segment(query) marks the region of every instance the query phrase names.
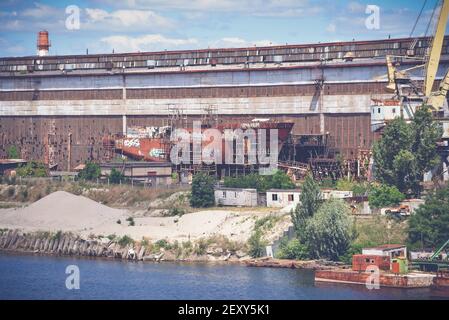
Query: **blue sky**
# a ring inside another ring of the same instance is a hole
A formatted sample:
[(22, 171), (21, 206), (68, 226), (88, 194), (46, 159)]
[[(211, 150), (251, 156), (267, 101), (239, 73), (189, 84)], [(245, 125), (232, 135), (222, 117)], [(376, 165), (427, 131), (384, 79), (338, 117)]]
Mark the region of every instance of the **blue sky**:
[[(36, 51), (36, 32), (47, 28), (52, 43), (51, 54), (83, 54), (88, 49), (90, 53), (98, 53), (144, 51), (190, 49), (214, 47), (241, 47), (258, 45), (328, 42), (333, 41), (382, 39), (389, 37), (408, 37), (425, 0), (403, 0), (389, 1), (385, 0), (353, 1), (309, 0), (108, 0), (38, 0), (34, 1), (16, 0), (0, 0), (0, 56), (13, 56), (34, 55)], [(368, 16), (365, 11), (367, 5), (377, 5), (380, 9), (380, 30), (370, 30), (365, 27), (365, 21)], [(66, 20), (68, 16), (65, 11), (68, 5), (76, 5), (80, 11), (80, 29), (70, 30), (66, 28)], [(422, 16), (414, 35), (423, 35), (434, 7), (438, 0), (428, 0)]]

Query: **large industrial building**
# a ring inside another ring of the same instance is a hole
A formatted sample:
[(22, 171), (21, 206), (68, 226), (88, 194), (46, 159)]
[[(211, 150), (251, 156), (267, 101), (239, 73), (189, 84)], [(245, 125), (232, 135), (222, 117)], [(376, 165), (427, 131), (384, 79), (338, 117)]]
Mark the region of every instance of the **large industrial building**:
[[(371, 107), (373, 99), (385, 99), (393, 95), (386, 90), (387, 78), (385, 55), (423, 57), (429, 45), (429, 38), (408, 38), (365, 41), (225, 49), (217, 49), (62, 56), (41, 55), (37, 56), (0, 58), (0, 158), (6, 157), (8, 148), (14, 145), (21, 151), (21, 158), (40, 160), (59, 170), (70, 170), (87, 160), (108, 161), (112, 157), (104, 142), (104, 137), (126, 132), (128, 126), (166, 126), (172, 117), (181, 117), (188, 123), (195, 119), (202, 119), (206, 113), (214, 113), (219, 122), (240, 121), (261, 118), (294, 122), (292, 133), (300, 141), (302, 136), (325, 136), (328, 144), (345, 159), (356, 159), (362, 150), (369, 150), (375, 138), (371, 125)], [(437, 78), (441, 79), (449, 67), (448, 37), (444, 42), (441, 62)], [(399, 68), (407, 68), (422, 63), (418, 60), (404, 59)], [(414, 80), (419, 81), (424, 71), (418, 68), (411, 72)], [(49, 41), (44, 39), (39, 51), (48, 51)]]

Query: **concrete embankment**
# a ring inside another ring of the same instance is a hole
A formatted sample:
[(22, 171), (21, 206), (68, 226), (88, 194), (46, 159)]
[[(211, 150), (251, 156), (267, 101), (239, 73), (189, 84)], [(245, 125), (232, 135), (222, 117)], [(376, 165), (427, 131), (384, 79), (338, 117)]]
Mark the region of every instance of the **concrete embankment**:
[(108, 240), (105, 238), (92, 240), (88, 239), (84, 239), (77, 235), (70, 233), (50, 233), (46, 232), (24, 233), (19, 230), (9, 230), (3, 232), (0, 236), (0, 252), (27, 253), (66, 256), (95, 257), (141, 261), (176, 261), (199, 262), (243, 262), (245, 259), (245, 254), (239, 251), (235, 252), (231, 252), (224, 250), (207, 250), (202, 254), (177, 255), (173, 250), (168, 250), (161, 248), (154, 250), (154, 246), (148, 246), (137, 242), (126, 244), (121, 244), (115, 240)]
[(5, 251), (20, 252), (39, 253), (59, 255), (69, 255), (105, 257), (127, 259), (143, 259), (146, 253), (145, 247), (135, 248), (128, 246), (121, 246), (117, 243), (111, 241), (104, 243), (97, 240), (88, 240), (82, 239), (78, 236), (70, 234), (55, 234), (35, 233), (23, 233), (17, 230), (10, 230), (3, 233), (0, 237), (0, 250)]

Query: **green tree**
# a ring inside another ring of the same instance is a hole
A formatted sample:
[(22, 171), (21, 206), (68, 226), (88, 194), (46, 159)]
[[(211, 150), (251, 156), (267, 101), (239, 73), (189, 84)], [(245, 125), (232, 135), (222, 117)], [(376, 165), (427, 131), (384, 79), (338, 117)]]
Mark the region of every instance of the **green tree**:
[(96, 163), (91, 162), (87, 162), (85, 165), (84, 169), (81, 170), (78, 175), (79, 178), (85, 180), (94, 180), (100, 177), (101, 173), (101, 171), (100, 166)]
[(291, 181), (290, 177), (284, 172), (280, 170), (277, 170), (271, 177), (270, 181), (269, 182), (269, 188), (272, 189), (293, 189), (295, 188), (295, 184)]
[(250, 174), (245, 176), (233, 178), (234, 177), (226, 177), (224, 180), (224, 186), (232, 188), (255, 188), (260, 192), (264, 192), (269, 189), (291, 189), (295, 188), (295, 184), (291, 180), (282, 170), (278, 170), (272, 175), (268, 175)]
[(118, 170), (114, 168), (113, 167), (110, 173), (109, 178), (110, 183), (114, 184), (118, 184), (122, 181), (124, 180), (124, 175)]
[(296, 207), (291, 213), (291, 216), (298, 239), (301, 240), (307, 224), (307, 220), (311, 218), (317, 211), (322, 202), (322, 195), (318, 183), (314, 180), (312, 175), (309, 174), (305, 179), (301, 189), (300, 199), (299, 197), (300, 203)]
[(23, 177), (45, 177), (48, 175), (48, 171), (46, 165), (43, 163), (38, 162), (34, 161), (31, 161), (27, 163), (27, 164), (19, 166), (16, 171), (17, 175)]
[(425, 204), (421, 205), (409, 219), (408, 239), (410, 244), (416, 247), (422, 246), (435, 248), (449, 239), (449, 183), (446, 187), (432, 192), (426, 197)]
[(382, 184), (381, 185), (372, 187), (369, 193), (368, 199), (369, 201), (369, 205), (374, 208), (382, 208), (390, 206), (399, 205), (399, 203), (405, 199), (405, 195), (399, 191), (396, 186), (390, 186)]
[(7, 155), (9, 159), (19, 159), (20, 157), (20, 152), (16, 146), (10, 146), (7, 150)]
[(197, 208), (204, 207), (210, 207), (215, 204), (214, 189), (215, 179), (212, 177), (204, 173), (198, 173), (193, 177), (192, 184), (192, 190), (190, 200), (190, 205)]
[(255, 229), (252, 234), (251, 236), (248, 240), (248, 246), (249, 248), (248, 253), (251, 257), (256, 258), (264, 256), (266, 243), (262, 238), (263, 235), (261, 230), (259, 229)]
[(421, 187), (420, 183), (424, 173), (434, 168), (440, 161), (437, 151), (437, 147), (436, 143), (440, 138), (442, 134), (442, 129), (438, 123), (434, 122), (428, 106), (423, 106), (417, 110), (411, 123), (407, 124), (405, 120), (401, 118), (397, 118), (387, 125), (381, 139), (373, 146), (373, 154), (376, 167), (376, 176), (382, 183), (397, 186), (400, 191), (404, 193), (410, 192), (415, 195), (419, 195), (421, 191)]
[(306, 240), (309, 253), (312, 258), (323, 259), (321, 258), (337, 261), (341, 256), (345, 255), (349, 248), (354, 237), (354, 232), (352, 220), (350, 216), (350, 210), (347, 204), (339, 199), (331, 199), (321, 205), (316, 214), (311, 218), (307, 224), (306, 233)]
[(290, 241), (285, 241), (283, 240), (280, 245), (278, 253), (276, 255), (277, 258), (284, 259), (292, 259), (301, 260), (308, 259), (308, 251), (306, 245), (302, 244), (298, 239), (293, 239)]

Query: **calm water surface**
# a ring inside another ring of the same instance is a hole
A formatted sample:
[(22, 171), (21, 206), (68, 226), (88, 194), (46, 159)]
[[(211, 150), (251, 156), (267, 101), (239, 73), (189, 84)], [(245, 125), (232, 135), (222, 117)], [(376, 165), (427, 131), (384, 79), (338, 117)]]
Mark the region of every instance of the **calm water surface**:
[[(227, 299), (387, 299), (430, 299), (430, 289), (391, 289), (369, 290), (363, 286), (320, 284), (314, 284), (312, 271), (264, 268), (249, 268), (244, 266), (230, 265), (163, 263), (158, 264), (137, 262), (128, 262), (92, 259), (24, 255), (0, 254), (0, 299)], [(68, 265), (78, 265), (80, 272), (80, 290), (68, 290), (65, 284), (67, 275), (65, 271)]]

